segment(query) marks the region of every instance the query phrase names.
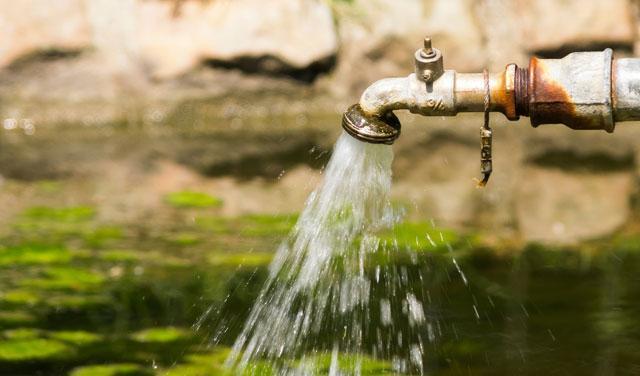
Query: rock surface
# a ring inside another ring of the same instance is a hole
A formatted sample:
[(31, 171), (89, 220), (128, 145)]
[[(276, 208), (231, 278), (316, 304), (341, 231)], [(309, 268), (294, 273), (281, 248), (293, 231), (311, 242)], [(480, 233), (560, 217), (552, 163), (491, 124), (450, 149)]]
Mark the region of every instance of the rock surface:
[(557, 169), (526, 168), (527, 184), (520, 185), (517, 202), (517, 218), (522, 236), (527, 240), (558, 243), (572, 243), (582, 239), (592, 239), (610, 234), (623, 225), (629, 216), (629, 199), (632, 189), (632, 174), (625, 172), (606, 174), (584, 174), (568, 173)]
[(91, 26), (85, 12), (83, 0), (58, 0), (54, 1), (42, 0), (22, 1), (0, 0), (0, 69), (32, 53), (39, 51), (76, 51), (91, 46)]
[(341, 49), (337, 67), (328, 84), (328, 88), (339, 95), (348, 95), (361, 91), (372, 82), (383, 77), (398, 76), (405, 76), (413, 72), (413, 53), (420, 47), (425, 36), (430, 34), (434, 39), (437, 47), (443, 51), (446, 67), (466, 71), (481, 70), (485, 63), (485, 56), (483, 52), (482, 33), (476, 21), (472, 0), (430, 0), (426, 1), (404, 0), (391, 1), (387, 0), (357, 0), (351, 3), (343, 3), (336, 5)]
[(331, 10), (324, 3), (311, 0), (271, 0), (267, 6), (262, 0), (237, 0), (233, 1), (183, 1), (178, 3), (151, 1), (139, 1), (136, 8), (137, 35), (141, 57), (156, 77), (174, 76), (186, 72), (205, 59), (231, 61), (244, 58), (255, 59), (270, 57), (274, 59), (263, 68), (274, 70), (286, 68), (302, 69), (318, 61), (329, 58), (337, 53), (337, 42)]
[[(532, 52), (556, 57), (574, 49), (599, 49), (613, 45), (618, 55), (628, 53), (638, 40), (640, 2), (629, 0), (538, 0), (270, 0), (268, 4), (259, 0), (103, 0), (0, 1), (0, 109), (1, 133), (0, 163), (5, 180), (62, 179), (75, 174), (75, 167), (64, 162), (78, 157), (81, 149), (93, 157), (99, 147), (65, 135), (71, 146), (57, 149), (28, 141), (25, 148), (11, 143), (23, 135), (35, 138), (56, 123), (95, 127), (96, 132), (113, 132), (113, 124), (146, 128), (152, 134), (168, 125), (191, 131), (201, 126), (213, 132), (210, 140), (200, 137), (158, 147), (168, 162), (164, 177), (188, 175), (185, 181), (219, 185), (237, 193), (223, 197), (231, 201), (245, 194), (254, 198), (226, 206), (242, 213), (284, 207), (295, 212), (310, 187), (299, 190), (299, 184), (319, 174), (317, 162), (307, 150), (317, 144), (328, 149), (338, 134), (339, 113), (355, 100), (370, 83), (384, 77), (409, 75), (413, 69), (413, 53), (427, 34), (444, 53), (446, 67), (462, 71), (498, 70), (511, 61), (525, 67)], [(497, 114), (494, 142), (494, 173), (489, 188), (477, 190), (471, 179), (478, 176), (478, 116), (441, 119), (403, 118), (403, 137), (396, 143), (395, 198), (415, 209), (421, 220), (432, 218), (441, 226), (478, 228), (494, 235), (507, 233), (532, 241), (571, 242), (609, 233), (633, 219), (632, 203), (638, 200), (640, 133), (631, 126), (619, 126), (614, 135), (573, 132), (557, 126), (530, 129), (527, 122), (506, 126)], [(282, 170), (291, 171), (265, 195), (259, 194)], [(146, 135), (123, 150), (137, 150), (151, 142)], [(296, 197), (295, 206), (284, 203), (288, 196)], [(256, 137), (259, 133), (271, 135), (268, 141)], [(278, 133), (285, 129), (295, 130), (295, 134)], [(221, 130), (229, 131), (228, 139), (221, 137)]]
[(182, 1), (158, 1), (126, 0), (115, 2), (106, 0), (18, 1), (2, 0), (0, 18), (0, 68), (23, 56), (49, 50), (77, 50), (93, 46), (108, 58), (107, 64), (143, 64), (155, 78), (173, 77), (191, 70), (206, 60), (234, 61), (244, 59), (273, 58), (263, 67), (267, 70), (288, 69), (303, 69), (314, 63), (335, 56), (338, 47), (332, 14), (327, 4), (312, 0), (272, 0), (267, 7), (261, 0), (211, 1), (192, 0)]
[(604, 45), (610, 44), (619, 45), (632, 45), (635, 37), (632, 8), (630, 2), (626, 0), (609, 0), (605, 1), (593, 0), (566, 0), (562, 1), (550, 0), (540, 0), (534, 1), (518, 0), (518, 14), (514, 15), (520, 20), (523, 30), (523, 34), (526, 38), (523, 45), (530, 51), (538, 51), (553, 50), (571, 46), (587, 46), (594, 43)]

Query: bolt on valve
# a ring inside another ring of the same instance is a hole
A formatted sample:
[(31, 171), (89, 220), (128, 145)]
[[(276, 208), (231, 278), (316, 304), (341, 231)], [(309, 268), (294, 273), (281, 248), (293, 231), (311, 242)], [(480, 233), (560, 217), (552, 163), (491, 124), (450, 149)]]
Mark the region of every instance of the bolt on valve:
[(424, 40), (424, 47), (416, 51), (415, 56), (415, 71), (418, 78), (427, 83), (431, 83), (440, 77), (444, 73), (443, 58), (441, 51), (432, 47), (432, 41), (430, 37), (426, 37)]

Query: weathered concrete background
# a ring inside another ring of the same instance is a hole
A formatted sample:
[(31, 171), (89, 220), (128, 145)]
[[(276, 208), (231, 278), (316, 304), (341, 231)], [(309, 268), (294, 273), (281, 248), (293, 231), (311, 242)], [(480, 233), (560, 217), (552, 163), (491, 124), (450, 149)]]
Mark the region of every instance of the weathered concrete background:
[[(232, 141), (198, 149), (162, 156), (190, 170), (178, 176), (212, 177), (206, 166), (233, 165), (239, 157), (240, 170), (254, 163), (257, 157), (292, 155), (309, 144), (329, 148), (337, 133), (339, 114), (369, 83), (383, 77), (409, 74), (412, 68), (412, 55), (425, 35), (431, 35), (444, 54), (446, 67), (464, 71), (479, 71), (486, 67), (498, 70), (511, 61), (525, 66), (531, 54), (557, 58), (572, 50), (614, 48), (618, 57), (639, 52), (640, 3), (632, 0), (257, 0), (0, 0), (0, 116), (4, 125), (0, 138), (0, 174), (11, 180), (24, 178), (17, 166), (24, 161), (32, 173), (65, 162), (73, 162), (73, 155), (40, 149), (19, 150), (16, 132), (29, 136), (40, 129), (61, 124), (98, 127), (105, 124), (156, 126), (194, 121), (207, 123), (210, 129), (232, 126), (240, 141), (249, 132), (280, 131), (281, 124), (273, 116), (294, 119), (293, 130), (278, 142), (256, 145), (246, 154)], [(468, 227), (530, 240), (565, 242), (603, 236), (632, 225), (639, 179), (640, 132), (632, 125), (621, 125), (614, 135), (572, 132), (560, 127), (533, 130), (524, 122), (507, 125), (495, 114), (498, 127), (495, 138), (496, 173), (488, 190), (477, 191), (471, 182), (478, 170), (477, 117), (469, 116), (456, 119), (406, 119), (405, 136), (396, 146), (397, 198), (416, 208), (414, 215), (432, 217), (445, 226)], [(319, 174), (316, 167), (295, 170), (292, 179), (266, 180), (272, 191), (258, 184), (235, 170), (229, 171), (221, 190), (247, 193), (233, 207), (240, 211), (275, 211), (298, 210), (309, 187), (291, 181), (308, 181)], [(327, 124), (306, 120), (315, 114), (326, 114)], [(274, 200), (275, 196), (297, 197), (293, 200)], [(210, 180), (205, 187), (217, 186)]]

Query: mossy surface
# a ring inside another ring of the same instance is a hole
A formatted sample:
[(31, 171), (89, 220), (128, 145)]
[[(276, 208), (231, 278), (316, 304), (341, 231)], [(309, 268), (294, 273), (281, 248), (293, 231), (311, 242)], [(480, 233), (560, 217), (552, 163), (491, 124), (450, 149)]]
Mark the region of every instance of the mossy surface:
[(18, 284), (22, 287), (40, 290), (68, 290), (82, 292), (96, 290), (99, 286), (105, 282), (105, 277), (99, 273), (81, 268), (73, 267), (52, 267), (44, 270), (39, 278), (28, 278), (21, 280)]
[(58, 312), (73, 311), (87, 311), (92, 312), (106, 308), (113, 302), (108, 296), (106, 296), (95, 293), (93, 294), (53, 294), (44, 298), (43, 296), (42, 304), (46, 309)]
[(89, 206), (59, 207), (55, 207), (35, 206), (37, 207), (32, 207), (24, 211), (23, 216), (26, 218), (34, 220), (40, 220), (62, 222), (77, 222), (89, 220), (95, 216), (96, 212), (94, 208)]
[(423, 222), (403, 222), (398, 224), (390, 230), (386, 231), (381, 234), (381, 239), (387, 246), (396, 247), (421, 251), (440, 252), (446, 251), (450, 248), (455, 247), (462, 241), (460, 235), (453, 231), (434, 227), (431, 223)]
[(99, 343), (104, 340), (104, 336), (100, 334), (84, 331), (79, 330), (75, 331), (64, 331), (50, 332), (48, 337), (76, 346), (84, 346), (93, 345)]
[[(60, 373), (77, 375), (237, 375), (223, 366), (228, 352), (268, 274), (268, 267), (278, 246), (295, 225), (297, 215), (246, 215), (230, 218), (219, 216), (211, 200), (197, 195), (176, 205), (162, 205), (171, 221), (127, 224), (102, 222), (92, 205), (37, 207), (19, 213), (0, 236), (0, 365), (9, 374)], [(625, 299), (636, 292), (633, 283), (627, 283), (640, 266), (633, 253), (640, 248), (638, 237), (627, 235), (594, 243), (592, 249), (615, 249), (614, 256), (594, 256), (588, 252), (576, 252), (577, 247), (551, 248), (539, 245), (524, 247), (518, 257), (504, 258), (476, 237), (434, 227), (430, 222), (404, 222), (381, 234), (381, 252), (368, 253), (364, 272), (374, 278), (379, 269), (382, 285), (372, 285), (372, 295), (386, 283), (414, 283), (410, 288), (425, 301), (431, 298), (429, 318), (454, 317), (459, 338), (452, 338), (452, 326), (442, 325), (443, 338), (436, 339), (437, 346), (426, 345), (434, 370), (484, 361), (485, 352), (495, 360), (503, 359), (496, 338), (505, 338), (505, 317), (514, 318), (508, 323), (528, 321), (533, 329), (527, 332), (536, 345), (558, 347), (567, 341), (555, 324), (579, 334), (582, 327), (591, 327), (600, 336), (624, 337), (633, 349), (633, 318), (601, 309), (603, 294), (588, 295), (590, 290), (626, 281)], [(363, 375), (382, 375), (392, 373), (387, 362), (338, 354), (339, 369), (348, 374), (357, 366)], [(315, 374), (327, 374), (332, 361), (331, 342), (319, 354), (307, 355), (307, 362), (313, 364)], [(270, 364), (255, 362), (245, 371), (246, 375), (273, 375)], [(553, 292), (570, 289), (570, 300), (561, 299)], [(283, 364), (293, 369), (304, 366), (293, 358)], [(577, 307), (570, 321), (562, 307)], [(397, 326), (405, 321), (399, 301)], [(206, 346), (214, 335), (224, 345)], [(528, 282), (524, 294), (517, 284), (520, 280)], [(548, 342), (550, 328), (559, 342)], [(625, 300), (613, 307), (628, 307), (631, 303)], [(517, 299), (523, 294), (536, 302)], [(374, 321), (378, 310), (373, 309), (370, 314)], [(56, 198), (56, 189), (45, 193)], [(338, 213), (337, 221), (350, 213)]]
[(20, 338), (16, 339), (8, 339), (0, 341), (0, 362), (25, 362), (55, 360), (70, 358), (75, 354), (73, 348), (60, 341), (50, 339), (38, 338)]
[(274, 254), (270, 252), (236, 252), (230, 253), (214, 252), (209, 256), (208, 261), (211, 265), (220, 266), (224, 265), (227, 266), (266, 266), (272, 261)]
[(182, 246), (189, 246), (199, 244), (202, 240), (202, 235), (194, 232), (180, 232), (175, 234), (174, 234), (168, 238), (169, 241), (177, 245)]
[[(28, 326), (34, 324), (38, 321), (38, 317), (34, 314), (21, 310), (13, 310), (11, 311), (0, 311), (0, 328), (15, 327), (19, 327)], [(0, 296), (0, 302), (2, 299)]]
[(125, 363), (123, 364), (93, 365), (80, 367), (73, 369), (68, 376), (150, 376), (154, 374), (153, 371), (140, 365), (136, 364)]
[(332, 364), (337, 364), (338, 372), (348, 374), (354, 374), (359, 369), (361, 375), (390, 375), (395, 374), (390, 363), (378, 360), (365, 356), (358, 356), (346, 354), (326, 354), (306, 359), (304, 362), (297, 362), (295, 366), (305, 369), (311, 369), (314, 374), (329, 374)]
[(186, 355), (182, 362), (160, 372), (160, 375), (167, 376), (197, 376), (201, 375), (224, 376), (231, 376), (231, 372), (224, 367), (224, 363), (229, 353), (229, 349), (225, 348), (217, 348), (210, 352)]
[(37, 291), (33, 291), (28, 289), (14, 289), (0, 293), (0, 300), (11, 305), (24, 306), (33, 306), (41, 301), (41, 295)]
[(68, 263), (73, 257), (69, 250), (62, 246), (31, 244), (27, 244), (10, 247), (0, 248), (0, 267), (20, 265), (51, 264), (61, 264)]
[(166, 327), (162, 328), (151, 328), (139, 331), (133, 334), (131, 338), (137, 342), (151, 344), (166, 344), (174, 342), (188, 341), (191, 337), (191, 332), (185, 329), (172, 327)]
[(123, 238), (124, 234), (123, 230), (118, 226), (99, 226), (84, 232), (82, 235), (85, 245), (88, 247), (98, 248), (103, 247), (109, 243)]
[(42, 335), (42, 331), (38, 329), (30, 328), (16, 328), (18, 329), (13, 329), (2, 332), (2, 337), (9, 339), (32, 339), (40, 337)]
[(221, 347), (207, 353), (197, 353), (186, 356), (183, 362), (161, 372), (160, 375), (165, 376), (198, 376), (202, 375), (215, 376), (275, 376), (276, 374), (272, 366), (264, 362), (257, 361), (252, 363), (242, 372), (230, 369), (225, 366), (225, 362), (230, 352), (228, 348)]
[(297, 220), (297, 216), (291, 215), (252, 215), (239, 218), (242, 222), (240, 235), (247, 236), (285, 236), (290, 231)]
[(180, 191), (171, 193), (165, 196), (165, 201), (170, 205), (177, 208), (206, 208), (222, 206), (222, 200), (218, 198), (202, 192), (188, 191)]
[(141, 260), (142, 258), (141, 252), (136, 250), (120, 250), (116, 249), (114, 250), (105, 250), (100, 252), (97, 256), (98, 259), (109, 262), (117, 262), (132, 263)]

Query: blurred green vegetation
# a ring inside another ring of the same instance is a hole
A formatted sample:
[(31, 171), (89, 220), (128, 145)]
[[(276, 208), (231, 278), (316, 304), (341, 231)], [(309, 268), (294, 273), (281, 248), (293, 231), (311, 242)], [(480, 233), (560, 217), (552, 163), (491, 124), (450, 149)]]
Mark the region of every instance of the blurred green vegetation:
[(199, 208), (218, 207), (222, 205), (222, 200), (205, 193), (189, 191), (181, 191), (168, 194), (165, 198), (167, 203), (178, 208)]
[[(223, 365), (232, 343), (262, 285), (275, 250), (295, 225), (298, 215), (248, 215), (230, 218), (219, 215), (220, 199), (201, 193), (182, 191), (166, 196), (167, 208), (171, 215), (171, 225), (153, 223), (128, 225), (102, 222), (98, 208), (87, 205), (60, 207), (36, 206), (25, 210), (14, 218), (0, 239), (0, 374), (27, 374), (31, 373), (83, 375), (230, 375)], [(488, 300), (475, 307), (499, 322), (498, 309), (519, 298), (518, 291), (511, 286), (511, 268), (544, 274), (547, 282), (556, 278), (601, 278), (612, 271), (606, 250), (625, 260), (640, 251), (640, 236), (628, 233), (578, 246), (551, 247), (535, 244), (516, 246), (488, 241), (477, 236), (435, 227), (429, 222), (405, 222), (379, 234), (380, 249), (370, 255), (373, 261), (367, 267), (425, 268), (428, 272), (419, 275), (424, 286), (449, 285), (447, 295), (455, 297), (452, 308), (471, 314), (468, 301), (458, 302), (456, 297), (489, 296)], [(480, 359), (487, 348), (497, 346), (492, 337), (443, 340), (433, 354), (435, 364), (447, 364), (446, 359)], [(596, 314), (599, 330), (606, 335), (624, 335), (630, 321), (619, 315)], [(360, 366), (363, 375), (393, 374), (388, 363), (364, 357)], [(331, 354), (316, 354), (311, 360), (319, 367), (318, 374), (325, 374), (332, 360)], [(269, 365), (258, 362), (249, 366), (246, 374), (274, 374)], [(358, 363), (354, 357), (339, 353), (339, 363), (344, 371), (351, 369)], [(206, 345), (223, 323), (229, 327), (215, 347)], [(42, 183), (52, 195), (58, 194), (56, 183)], [(471, 332), (477, 329), (462, 322), (459, 330)], [(567, 317), (549, 315), (549, 322), (561, 321)], [(574, 292), (584, 300), (584, 291)], [(434, 300), (439, 292), (433, 287)]]
[(73, 370), (70, 374), (70, 376), (146, 376), (153, 375), (154, 372), (137, 364), (126, 364), (95, 365), (79, 367)]

